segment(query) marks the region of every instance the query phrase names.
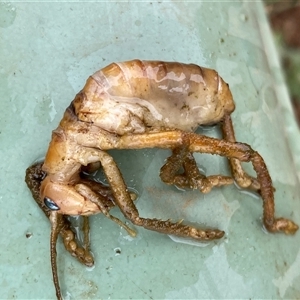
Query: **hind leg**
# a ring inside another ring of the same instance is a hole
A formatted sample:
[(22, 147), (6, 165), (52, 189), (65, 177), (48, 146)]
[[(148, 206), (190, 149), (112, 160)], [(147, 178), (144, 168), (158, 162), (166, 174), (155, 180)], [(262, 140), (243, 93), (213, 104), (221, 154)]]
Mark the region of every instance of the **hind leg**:
[[(209, 193), (213, 187), (217, 186), (228, 185), (233, 183), (233, 179), (231, 177), (220, 175), (214, 175), (206, 177), (206, 176), (200, 173), (199, 169), (195, 160), (191, 152), (190, 153), (186, 147), (177, 147), (172, 150), (172, 154), (167, 160), (164, 166), (161, 168), (160, 173), (161, 180), (167, 184), (171, 185), (175, 185), (181, 188), (186, 188), (197, 189), (204, 193)], [(178, 173), (182, 167), (184, 172), (180, 174)]]
[[(259, 181), (255, 178), (246, 173), (243, 169), (241, 163), (242, 162), (235, 158), (228, 158), (230, 167), (232, 172), (232, 174), (237, 184), (242, 188), (248, 188), (258, 192), (260, 191), (260, 185)], [(222, 131), (224, 139), (227, 141), (235, 143), (236, 141), (232, 121), (230, 115), (225, 115), (225, 116), (222, 123)]]

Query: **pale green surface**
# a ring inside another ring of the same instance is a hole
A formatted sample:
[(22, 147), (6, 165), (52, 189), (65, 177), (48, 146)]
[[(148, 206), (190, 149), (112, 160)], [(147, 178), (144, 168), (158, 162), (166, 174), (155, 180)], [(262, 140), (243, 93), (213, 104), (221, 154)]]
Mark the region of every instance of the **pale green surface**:
[[(0, 90), (1, 95), (0, 138), (1, 156), (0, 191), (2, 232), (0, 242), (0, 298), (34, 299), (39, 298), (54, 298), (49, 256), (49, 223), (32, 200), (24, 181), (25, 169), (35, 160), (43, 156), (47, 148), (51, 132), (57, 125), (66, 107), (83, 85), (88, 75), (114, 61), (128, 60), (132, 58), (170, 60), (194, 63), (216, 69), (230, 85), (237, 105), (233, 118), (238, 140), (249, 143), (264, 156), (276, 188), (276, 216), (290, 217), (300, 225), (299, 183), (295, 163), (299, 163), (299, 157), (294, 157), (286, 142), (292, 141), (291, 149), (299, 148), (299, 133), (296, 128), (262, 7), (259, 3), (153, 2), (123, 3), (0, 3)], [(168, 236), (140, 229), (138, 237), (131, 241), (124, 231), (100, 215), (91, 218), (91, 237), (96, 266), (91, 272), (68, 255), (59, 242), (58, 263), (62, 290), (66, 299), (97, 298), (107, 299), (126, 298), (142, 299), (249, 298), (300, 298), (300, 233), (293, 237), (267, 234), (262, 230), (261, 218), (262, 214), (261, 201), (253, 195), (240, 191), (234, 186), (218, 189), (207, 195), (196, 192), (182, 192), (161, 183), (157, 175), (167, 153), (157, 150), (113, 152), (128, 184), (139, 192), (138, 206), (142, 216), (182, 219), (226, 230), (226, 237), (219, 242), (200, 247), (174, 242)], [(226, 161), (218, 156), (197, 155), (198, 162), (209, 174), (226, 173)], [(115, 248), (121, 248), (121, 255), (116, 256)], [(25, 238), (26, 233), (34, 234), (30, 239)], [(117, 210), (113, 210), (115, 216), (120, 216)]]

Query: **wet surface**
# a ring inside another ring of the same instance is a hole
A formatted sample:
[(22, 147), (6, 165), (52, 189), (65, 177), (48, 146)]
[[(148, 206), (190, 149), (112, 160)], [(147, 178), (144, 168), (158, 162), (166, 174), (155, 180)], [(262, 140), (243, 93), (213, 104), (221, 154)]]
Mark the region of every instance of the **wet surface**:
[[(262, 7), (254, 3), (195, 3), (192, 8), (189, 3), (169, 2), (129, 3), (14, 3), (2, 10), (9, 26), (2, 26), (0, 57), (4, 58), (0, 72), (2, 93), (0, 127), (1, 166), (0, 181), (5, 183), (0, 190), (1, 209), (0, 217), (6, 229), (1, 240), (0, 269), (5, 276), (1, 284), (2, 297), (35, 299), (43, 297), (54, 298), (49, 255), (49, 223), (32, 199), (24, 181), (25, 169), (34, 161), (45, 154), (52, 130), (56, 127), (65, 109), (83, 85), (90, 74), (114, 61), (121, 61), (136, 58), (194, 63), (214, 69), (229, 83), (237, 106), (233, 116), (237, 139), (250, 144), (262, 154), (265, 159), (277, 190), (275, 196), (277, 215), (291, 218), (300, 223), (299, 181), (296, 151), (288, 146), (300, 137), (294, 122), (286, 123), (292, 114), (281, 78), (269, 74), (280, 71), (267, 44), (263, 44), (261, 35), (267, 35)], [(266, 234), (261, 227), (262, 204), (260, 199), (238, 190), (234, 185), (214, 190), (206, 196), (196, 191), (184, 192), (161, 183), (158, 174), (168, 152), (153, 149), (144, 151), (112, 151), (128, 185), (138, 191), (139, 197), (137, 204), (142, 216), (181, 219), (210, 227), (216, 226), (227, 231), (222, 241), (202, 247), (174, 241), (168, 236), (138, 228), (138, 236), (133, 240), (125, 231), (101, 215), (91, 217), (91, 245), (96, 264), (92, 270), (81, 265), (66, 252), (62, 244), (58, 242), (58, 267), (63, 293), (66, 299), (93, 298), (177, 299), (182, 298), (299, 298), (300, 291), (299, 256), (299, 233), (294, 237)], [(228, 172), (225, 160), (217, 156), (197, 155), (197, 163), (210, 175)], [(115, 207), (111, 212), (117, 217), (123, 217)], [(118, 256), (115, 249), (121, 249)]]

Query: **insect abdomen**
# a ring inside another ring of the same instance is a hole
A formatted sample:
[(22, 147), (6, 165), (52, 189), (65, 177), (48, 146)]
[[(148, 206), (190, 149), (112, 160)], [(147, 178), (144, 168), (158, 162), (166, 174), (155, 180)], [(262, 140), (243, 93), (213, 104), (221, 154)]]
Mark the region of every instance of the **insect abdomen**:
[[(82, 91), (84, 95), (79, 103), (75, 98), (74, 106), (80, 120), (90, 122), (106, 130), (120, 134), (129, 133), (139, 133), (151, 130), (164, 129), (179, 129), (187, 131), (195, 130), (200, 125), (218, 122), (223, 116), (225, 112), (233, 111), (234, 106), (231, 94), (228, 87), (214, 70), (203, 68), (193, 64), (185, 64), (174, 62), (146, 61), (135, 60), (119, 63), (113, 63), (92, 75)], [(226, 97), (222, 97), (225, 91)]]

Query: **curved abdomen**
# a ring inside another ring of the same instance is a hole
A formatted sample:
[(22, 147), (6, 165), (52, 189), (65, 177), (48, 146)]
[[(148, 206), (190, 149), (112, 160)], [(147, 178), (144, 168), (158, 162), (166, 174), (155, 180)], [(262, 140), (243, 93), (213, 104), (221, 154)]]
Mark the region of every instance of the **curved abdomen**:
[(193, 131), (200, 125), (215, 123), (221, 120), (225, 113), (231, 113), (234, 109), (234, 103), (229, 88), (216, 71), (191, 64), (185, 64), (174, 62), (146, 61), (135, 60), (119, 63), (113, 63), (102, 69), (91, 76), (83, 89), (73, 101), (76, 114), (80, 120), (93, 123), (106, 130), (120, 134), (129, 133), (141, 133), (146, 131), (176, 129), (187, 131)]

